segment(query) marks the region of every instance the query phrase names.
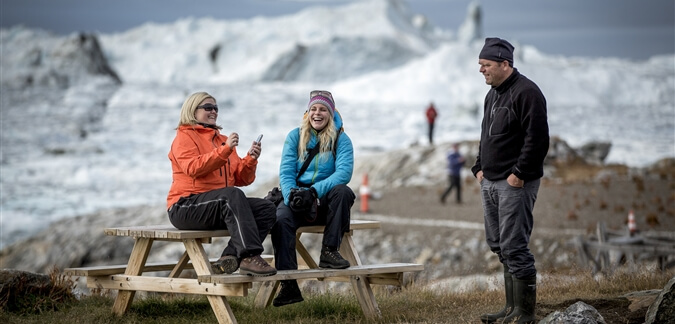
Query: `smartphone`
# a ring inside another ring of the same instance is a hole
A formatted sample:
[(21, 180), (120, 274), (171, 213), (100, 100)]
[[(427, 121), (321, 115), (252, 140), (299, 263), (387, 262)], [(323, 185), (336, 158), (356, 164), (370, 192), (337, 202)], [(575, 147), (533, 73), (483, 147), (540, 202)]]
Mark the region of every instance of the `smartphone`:
[(263, 137), (263, 134), (260, 134), (257, 139), (256, 142), (259, 143), (260, 143)]

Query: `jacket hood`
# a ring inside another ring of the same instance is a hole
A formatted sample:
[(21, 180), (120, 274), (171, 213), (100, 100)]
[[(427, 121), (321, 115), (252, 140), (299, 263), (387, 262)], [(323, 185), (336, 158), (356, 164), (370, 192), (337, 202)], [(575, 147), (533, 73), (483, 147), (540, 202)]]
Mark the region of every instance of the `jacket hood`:
[(335, 126), (337, 131), (338, 130), (343, 127), (343, 122), (340, 114), (338, 110), (336, 108), (333, 117)]

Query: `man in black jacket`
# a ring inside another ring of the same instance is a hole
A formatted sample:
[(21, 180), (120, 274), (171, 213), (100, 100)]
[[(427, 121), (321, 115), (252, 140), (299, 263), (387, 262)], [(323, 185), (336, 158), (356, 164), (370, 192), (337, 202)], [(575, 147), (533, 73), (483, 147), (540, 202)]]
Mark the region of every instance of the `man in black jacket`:
[(483, 203), (486, 238), (490, 250), (497, 254), (504, 268), (506, 307), (497, 313), (481, 315), (481, 320), (487, 324), (501, 319), (505, 323), (533, 323), (536, 297), (536, 277), (535, 260), (528, 246), (533, 226), (533, 209), (543, 172), (543, 162), (549, 146), (546, 99), (536, 84), (521, 74), (513, 66), (513, 47), (508, 41), (498, 38), (486, 38), (484, 46), (479, 55), (480, 72), (484, 75), (487, 84), (491, 86), (484, 103), (484, 115), (481, 126), (481, 136), (478, 155), (472, 170), (480, 184)]

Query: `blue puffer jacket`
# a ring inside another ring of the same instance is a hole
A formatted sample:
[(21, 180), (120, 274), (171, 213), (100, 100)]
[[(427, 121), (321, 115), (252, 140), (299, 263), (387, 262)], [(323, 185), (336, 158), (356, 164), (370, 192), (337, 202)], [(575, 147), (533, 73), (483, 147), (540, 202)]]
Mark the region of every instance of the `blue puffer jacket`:
[[(328, 191), (337, 185), (342, 184), (347, 184), (351, 179), (354, 166), (353, 148), (351, 140), (346, 133), (340, 132), (338, 139), (334, 157), (332, 152), (320, 153), (315, 156), (305, 172), (301, 176), (298, 180), (300, 183), (309, 184), (316, 190), (320, 198), (324, 197)], [(298, 159), (298, 148), (300, 136), (300, 131), (299, 127), (290, 131), (286, 138), (282, 152), (279, 175), (280, 179), (280, 185), (284, 198), (284, 203), (288, 206), (290, 193), (291, 189), (297, 188), (296, 177), (304, 162), (304, 159)], [(312, 130), (312, 135), (305, 152), (309, 152), (318, 142), (317, 133)], [(335, 127), (339, 130), (342, 126), (342, 119), (337, 109), (334, 114), (334, 119)]]

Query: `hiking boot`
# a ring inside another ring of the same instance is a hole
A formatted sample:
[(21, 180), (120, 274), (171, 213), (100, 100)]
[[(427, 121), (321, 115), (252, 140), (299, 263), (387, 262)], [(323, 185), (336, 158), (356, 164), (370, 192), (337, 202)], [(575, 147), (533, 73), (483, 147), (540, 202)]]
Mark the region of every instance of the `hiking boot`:
[(217, 261), (212, 264), (212, 270), (214, 274), (221, 274), (225, 273), (227, 274), (231, 274), (239, 268), (239, 259), (235, 256), (230, 255), (221, 256)]
[(303, 301), (304, 300), (301, 294), (300, 290), (296, 281), (294, 280), (281, 280), (281, 288), (277, 296), (273, 301), (273, 306), (278, 307)]
[(321, 252), (320, 259), (319, 267), (321, 268), (344, 269), (349, 267), (350, 263), (342, 257), (337, 249), (331, 249), (324, 247)]
[(255, 256), (242, 259), (240, 266), (240, 274), (245, 274), (251, 276), (268, 276), (275, 275), (278, 271), (273, 267), (272, 267), (259, 255)]

